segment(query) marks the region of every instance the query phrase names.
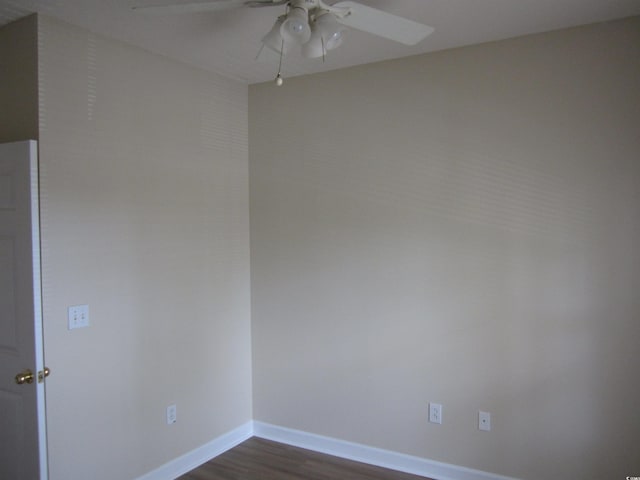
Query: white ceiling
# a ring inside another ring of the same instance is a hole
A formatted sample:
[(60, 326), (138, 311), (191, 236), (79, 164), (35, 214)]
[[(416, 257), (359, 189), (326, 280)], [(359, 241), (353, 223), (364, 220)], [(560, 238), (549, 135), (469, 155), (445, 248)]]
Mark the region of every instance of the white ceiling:
[[(181, 3), (179, 0), (0, 0), (0, 26), (31, 13), (37, 12), (61, 19), (94, 32), (127, 42), (207, 70), (250, 83), (272, 80), (277, 72), (278, 55), (262, 53), (256, 61), (262, 37), (270, 30), (277, 16), (284, 12), (284, 7), (254, 8), (240, 8), (222, 12), (154, 15), (133, 11), (130, 7), (162, 3)], [(640, 14), (640, 0), (358, 0), (364, 4), (432, 26), (436, 31), (417, 46), (409, 47), (362, 32), (350, 30), (343, 46), (330, 52), (324, 63), (319, 59), (306, 59), (299, 55), (286, 56), (283, 63), (284, 78), (428, 52), (630, 16)]]

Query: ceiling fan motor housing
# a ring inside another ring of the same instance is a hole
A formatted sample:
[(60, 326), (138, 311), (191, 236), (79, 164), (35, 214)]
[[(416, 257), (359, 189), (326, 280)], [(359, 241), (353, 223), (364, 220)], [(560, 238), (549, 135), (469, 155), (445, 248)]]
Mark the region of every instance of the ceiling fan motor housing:
[(307, 10), (320, 6), (320, 0), (291, 0), (290, 5), (292, 8), (297, 7), (301, 7), (307, 9)]

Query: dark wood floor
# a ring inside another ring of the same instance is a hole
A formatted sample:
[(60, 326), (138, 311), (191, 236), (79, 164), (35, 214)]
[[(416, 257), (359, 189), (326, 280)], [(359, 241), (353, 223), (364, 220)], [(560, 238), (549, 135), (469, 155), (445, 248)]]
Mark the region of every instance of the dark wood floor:
[(425, 480), (425, 478), (368, 465), (339, 458), (254, 437), (181, 477), (177, 480), (372, 480)]

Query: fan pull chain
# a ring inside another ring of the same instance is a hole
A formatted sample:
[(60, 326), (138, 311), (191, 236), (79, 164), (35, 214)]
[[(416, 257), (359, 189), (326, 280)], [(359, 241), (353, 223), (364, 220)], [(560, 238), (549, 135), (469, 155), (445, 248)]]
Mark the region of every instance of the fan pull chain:
[(254, 60), (257, 61), (259, 58), (265, 46), (263, 42)]
[(281, 75), (282, 61), (283, 57), (284, 45), (284, 39), (282, 39), (282, 43), (280, 53), (278, 72), (276, 76), (275, 81), (276, 86), (282, 86), (283, 83), (283, 79)]

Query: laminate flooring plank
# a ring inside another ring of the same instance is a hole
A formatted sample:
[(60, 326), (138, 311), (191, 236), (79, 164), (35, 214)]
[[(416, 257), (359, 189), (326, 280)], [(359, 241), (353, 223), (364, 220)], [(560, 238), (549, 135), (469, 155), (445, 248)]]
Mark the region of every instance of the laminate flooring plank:
[(259, 438), (253, 437), (179, 478), (178, 480), (430, 480), (419, 476), (403, 473), (287, 445)]

